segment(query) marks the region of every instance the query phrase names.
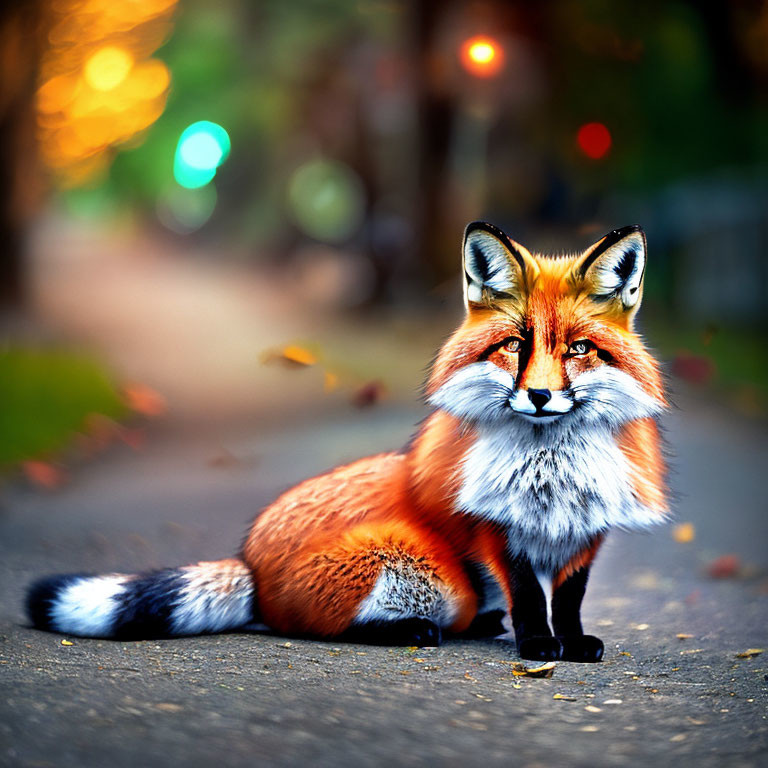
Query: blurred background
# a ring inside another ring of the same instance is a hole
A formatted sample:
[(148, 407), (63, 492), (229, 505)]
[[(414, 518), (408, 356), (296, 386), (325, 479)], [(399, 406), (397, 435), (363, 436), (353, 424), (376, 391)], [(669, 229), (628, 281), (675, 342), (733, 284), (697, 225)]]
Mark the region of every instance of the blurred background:
[(0, 360), (0, 465), (52, 488), (63, 480), (63, 466), (119, 441), (140, 449), (151, 417), (177, 423), (267, 423), (323, 409), (366, 407), (384, 400), (413, 403), (430, 355), (460, 317), (459, 246), (464, 224), (478, 217), (492, 221), (533, 250), (580, 250), (614, 227), (640, 222), (648, 234), (650, 254), (642, 330), (664, 359), (677, 388), (762, 424), (768, 400), (764, 336), (768, 315), (768, 2), (748, 1), (612, 3), (601, 0), (514, 2), (247, 0), (11, 0), (0, 10), (0, 298), (3, 326)]

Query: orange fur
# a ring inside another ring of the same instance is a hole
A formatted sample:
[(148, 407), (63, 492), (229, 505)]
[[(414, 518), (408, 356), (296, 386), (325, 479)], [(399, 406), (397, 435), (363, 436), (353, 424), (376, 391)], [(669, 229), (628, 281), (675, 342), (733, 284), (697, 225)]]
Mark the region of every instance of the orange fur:
[(557, 573), (552, 583), (552, 589), (555, 590), (560, 586), (573, 574), (582, 568), (591, 566), (603, 541), (604, 537), (600, 536), (595, 539), (590, 545), (579, 552)]

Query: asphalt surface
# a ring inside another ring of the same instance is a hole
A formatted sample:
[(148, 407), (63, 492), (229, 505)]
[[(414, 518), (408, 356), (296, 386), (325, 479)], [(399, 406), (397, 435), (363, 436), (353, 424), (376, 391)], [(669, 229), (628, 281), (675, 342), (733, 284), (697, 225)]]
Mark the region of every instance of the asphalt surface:
[[(668, 436), (674, 453), (677, 518), (694, 525), (694, 541), (676, 542), (668, 525), (648, 534), (613, 534), (597, 559), (584, 607), (585, 628), (605, 639), (606, 659), (599, 665), (558, 664), (550, 680), (513, 675), (514, 643), (508, 640), (450, 641), (436, 649), (391, 649), (290, 639), (252, 632), (161, 641), (121, 642), (62, 637), (29, 629), (21, 609), (25, 585), (35, 577), (55, 571), (129, 571), (226, 556), (236, 550), (250, 518), (284, 487), (338, 462), (402, 444), (420, 414), (398, 407), (341, 410), (280, 427), (248, 422), (226, 428), (156, 427), (142, 452), (120, 447), (73, 471), (66, 487), (48, 493), (19, 481), (5, 487), (0, 512), (0, 765), (25, 766), (403, 766), (665, 766), (768, 766), (768, 600), (765, 474), (768, 439), (764, 427), (692, 400), (668, 419)], [(725, 553), (738, 555), (740, 564), (731, 578), (712, 579), (707, 565)], [(761, 647), (767, 652), (743, 659), (736, 654)]]

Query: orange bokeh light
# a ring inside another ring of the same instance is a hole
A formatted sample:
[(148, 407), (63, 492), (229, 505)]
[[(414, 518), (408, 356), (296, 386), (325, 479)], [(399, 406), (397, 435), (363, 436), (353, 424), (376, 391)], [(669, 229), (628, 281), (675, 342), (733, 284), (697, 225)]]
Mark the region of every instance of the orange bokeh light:
[(41, 80), (37, 95), (38, 133), (42, 157), (63, 186), (75, 186), (87, 183), (106, 171), (117, 147), (141, 140), (142, 134), (164, 111), (170, 84), (170, 72), (165, 62), (150, 57), (168, 36), (177, 0), (126, 0), (116, 3), (112, 0), (55, 0), (53, 22), (48, 38), (50, 45), (41, 62)]
[(86, 62), (83, 71), (85, 82), (94, 89), (100, 91), (109, 91), (115, 88), (125, 80), (132, 68), (134, 59), (130, 52), (122, 48), (114, 46), (104, 46), (91, 55)]
[(463, 66), (470, 74), (479, 77), (492, 77), (500, 72), (504, 62), (503, 49), (498, 41), (488, 36), (475, 36), (464, 41), (461, 46), (460, 59)]

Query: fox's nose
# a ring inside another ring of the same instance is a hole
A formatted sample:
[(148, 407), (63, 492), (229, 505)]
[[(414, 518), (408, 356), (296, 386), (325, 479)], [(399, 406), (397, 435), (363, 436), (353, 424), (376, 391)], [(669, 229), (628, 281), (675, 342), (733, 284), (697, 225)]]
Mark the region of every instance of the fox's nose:
[(531, 402), (536, 408), (538, 412), (549, 402), (552, 396), (551, 391), (547, 389), (534, 389), (528, 388), (528, 395)]

